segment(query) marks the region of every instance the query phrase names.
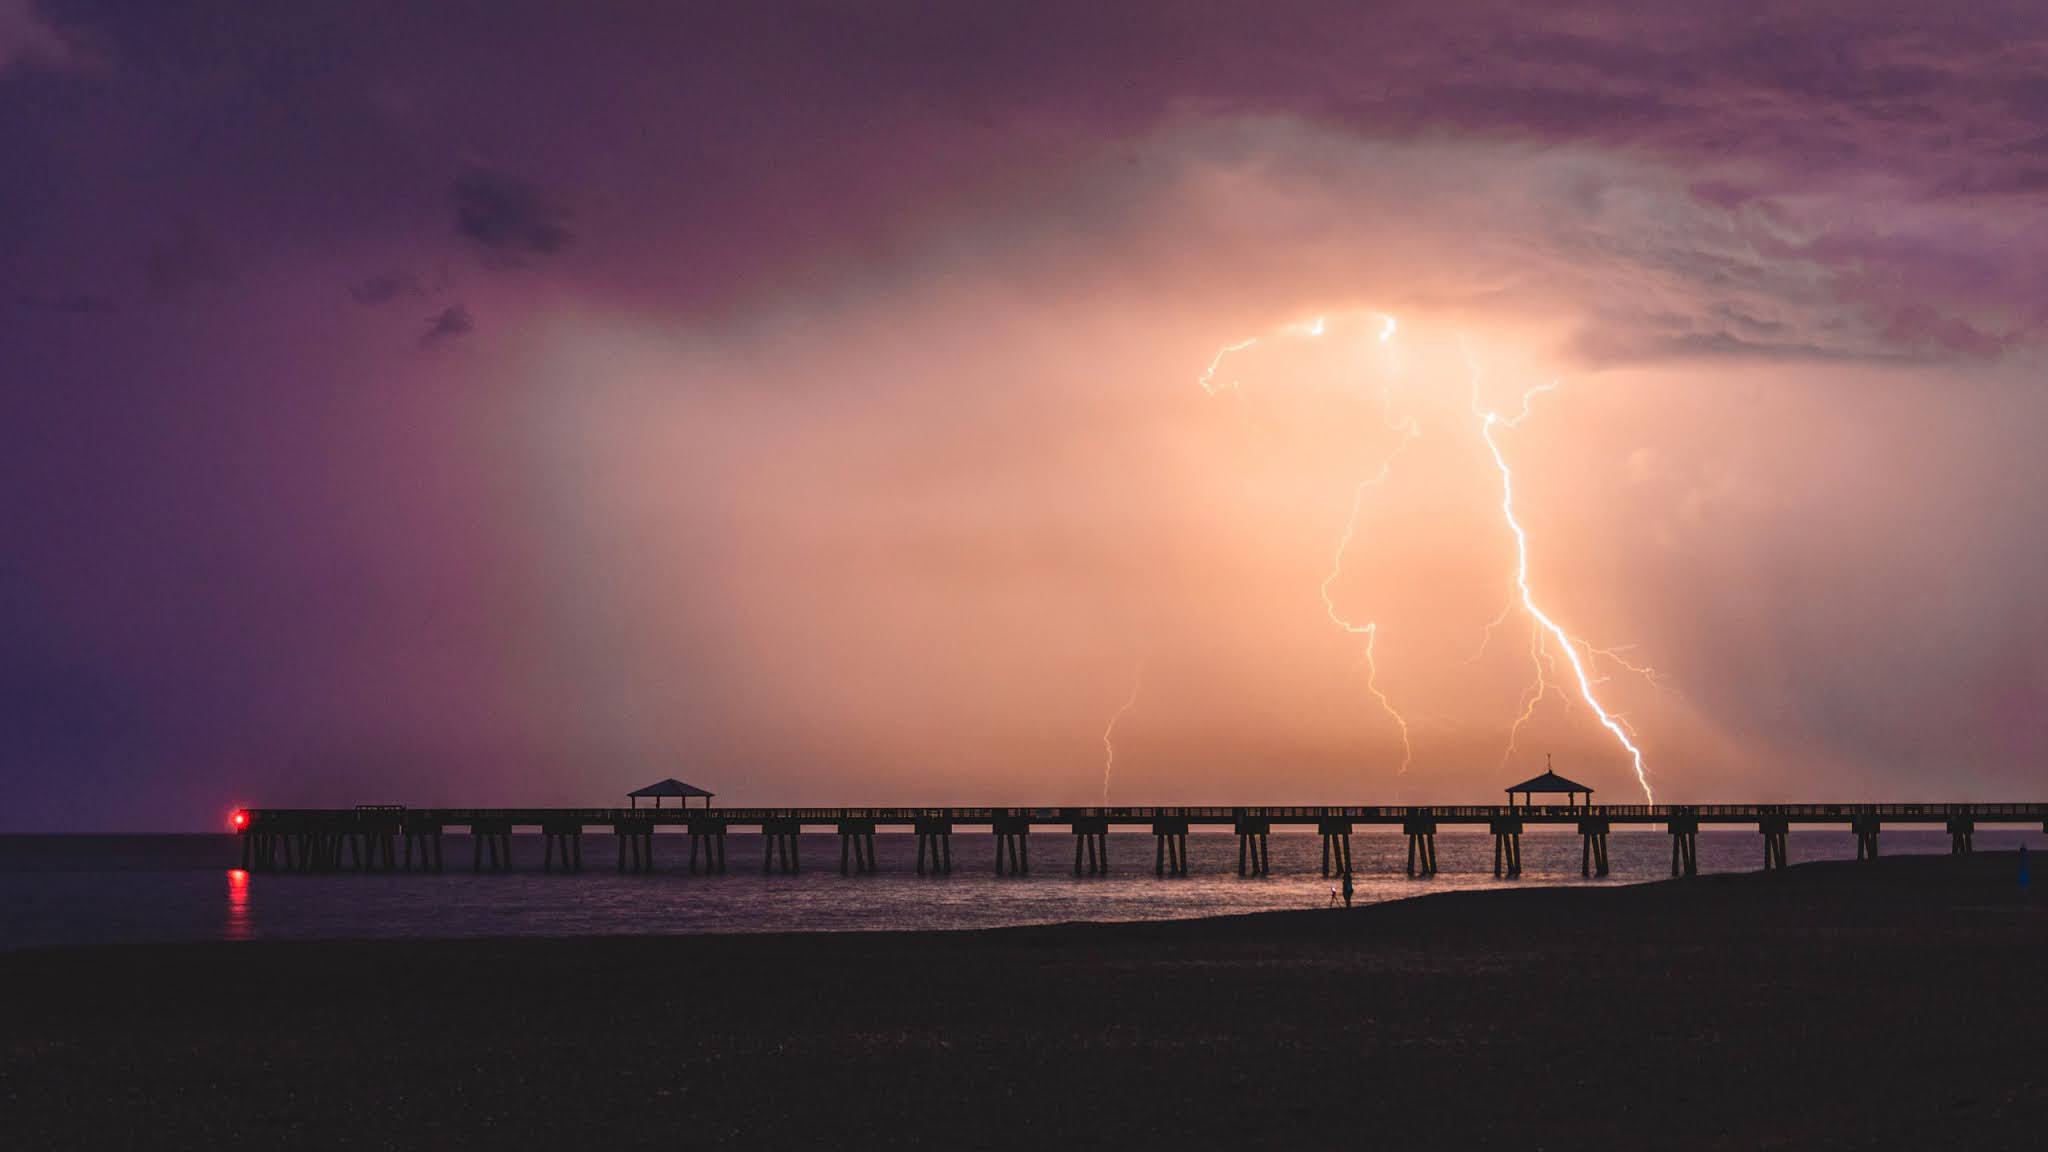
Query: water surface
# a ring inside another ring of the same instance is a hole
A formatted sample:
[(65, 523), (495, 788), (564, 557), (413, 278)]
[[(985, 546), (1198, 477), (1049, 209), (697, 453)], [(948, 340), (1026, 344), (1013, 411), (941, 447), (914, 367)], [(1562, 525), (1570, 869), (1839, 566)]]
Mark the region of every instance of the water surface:
[[(445, 874), (251, 874), (240, 871), (234, 836), (0, 837), (0, 948), (155, 940), (417, 937), (940, 929), (1060, 922), (1173, 918), (1327, 906), (1333, 881), (1319, 876), (1320, 840), (1313, 832), (1273, 834), (1270, 877), (1238, 878), (1235, 837), (1227, 832), (1189, 836), (1189, 877), (1154, 877), (1154, 840), (1141, 832), (1111, 835), (1111, 875), (1073, 877), (1071, 836), (1059, 832), (1033, 834), (1029, 876), (995, 876), (992, 835), (957, 833), (952, 876), (915, 876), (915, 839), (909, 833), (877, 835), (877, 874), (841, 877), (838, 838), (830, 833), (803, 836), (801, 874), (762, 875), (760, 836), (730, 835), (727, 876), (689, 875), (686, 838), (657, 835), (657, 873), (619, 876), (610, 835), (586, 834), (583, 874), (543, 874), (541, 837), (514, 837), (514, 873), (473, 875), (467, 836), (448, 835)], [(1611, 838), (1612, 875), (1602, 880), (1581, 878), (1581, 840), (1570, 830), (1531, 832), (1523, 837), (1524, 876), (1509, 882), (1492, 876), (1492, 838), (1483, 830), (1448, 830), (1438, 835), (1439, 875), (1421, 880), (1405, 876), (1406, 839), (1398, 829), (1362, 831), (1352, 837), (1357, 903), (1369, 903), (1440, 891), (1508, 886), (1621, 884), (1668, 878), (1671, 843), (1662, 831), (1615, 831)], [(1762, 866), (1762, 841), (1753, 830), (1704, 830), (1698, 839), (1701, 871), (1750, 871)], [(1793, 830), (1788, 844), (1791, 861), (1854, 857), (1854, 838), (1844, 830)], [(1885, 853), (1948, 851), (1945, 832), (1898, 829), (1882, 834)], [(2043, 845), (2038, 831), (1979, 830), (1976, 844), (1986, 851)]]

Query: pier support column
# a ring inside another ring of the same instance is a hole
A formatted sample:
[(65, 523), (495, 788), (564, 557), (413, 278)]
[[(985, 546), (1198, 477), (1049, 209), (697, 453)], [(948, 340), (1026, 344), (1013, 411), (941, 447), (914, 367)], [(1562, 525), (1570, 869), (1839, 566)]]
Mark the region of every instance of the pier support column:
[(1027, 875), (1029, 871), (1028, 837), (1030, 830), (1029, 816), (1011, 815), (998, 815), (990, 822), (996, 838), (997, 874)]
[(1667, 830), (1672, 842), (1672, 854), (1671, 873), (1673, 877), (1698, 875), (1697, 852), (1698, 819), (1692, 816), (1675, 817), (1667, 822)]
[(1520, 875), (1519, 833), (1508, 833), (1496, 832), (1494, 836), (1494, 875), (1499, 878), (1514, 878)]
[(1436, 874), (1437, 870), (1436, 850), (1433, 831), (1428, 833), (1411, 833), (1409, 837), (1407, 865), (1407, 871), (1410, 876), (1428, 876)]
[(568, 873), (581, 872), (581, 854), (580, 850), (581, 826), (563, 825), (543, 826), (544, 844), (544, 871), (553, 872), (558, 862), (561, 870)]
[(651, 821), (632, 821), (614, 824), (614, 832), (617, 843), (617, 870), (621, 873), (648, 873), (654, 870), (653, 825)]
[(1270, 871), (1268, 844), (1271, 823), (1263, 819), (1239, 818), (1234, 826), (1239, 840), (1238, 875), (1243, 876), (1266, 876)]
[(1410, 817), (1404, 821), (1404, 830), (1408, 836), (1407, 874), (1411, 876), (1431, 876), (1438, 872), (1435, 839), (1437, 825), (1433, 818)]
[(1322, 841), (1322, 875), (1326, 877), (1333, 875), (1347, 875), (1351, 873), (1350, 850), (1351, 822), (1343, 820), (1324, 820), (1319, 823), (1319, 831)]
[(688, 826), (690, 845), (689, 873), (694, 875), (700, 872), (699, 856), (701, 852), (702, 860), (701, 868), (705, 873), (722, 874), (726, 871), (725, 854), (726, 826), (722, 820), (708, 818), (692, 821)]
[(793, 875), (801, 871), (800, 846), (799, 841), (800, 825), (792, 821), (777, 820), (763, 823), (764, 847), (763, 872)]
[(841, 821), (838, 829), (841, 839), (840, 873), (845, 876), (849, 871), (849, 859), (853, 874), (872, 874), (876, 869), (873, 844), (874, 828), (872, 821)]
[(1857, 841), (1857, 851), (1856, 860), (1861, 861), (1875, 861), (1878, 857), (1878, 838), (1881, 827), (1878, 817), (1858, 817), (1851, 826)]
[(1108, 860), (1107, 843), (1108, 823), (1106, 819), (1090, 817), (1076, 819), (1072, 827), (1075, 837), (1074, 875), (1100, 876), (1108, 874)]
[(1155, 857), (1155, 876), (1166, 877), (1180, 877), (1187, 875), (1186, 854), (1187, 825), (1185, 821), (1173, 820), (1155, 820), (1152, 827), (1156, 842)]
[(511, 869), (511, 830), (509, 825), (487, 824), (476, 824), (471, 827), (473, 847), (473, 871), (505, 872)]
[(998, 832), (996, 836), (997, 842), (996, 862), (998, 875), (1008, 874), (1021, 875), (1029, 873), (1028, 832)]
[(1238, 872), (1240, 876), (1264, 876), (1270, 873), (1268, 834), (1261, 832), (1239, 833), (1239, 851)]
[(1582, 856), (1582, 875), (1604, 877), (1609, 874), (1608, 845), (1610, 822), (1605, 819), (1585, 819), (1578, 822), (1584, 844)]
[(1760, 820), (1759, 829), (1764, 839), (1765, 853), (1764, 871), (1779, 871), (1787, 867), (1787, 848), (1788, 822), (1782, 818)]
[(1107, 857), (1106, 833), (1092, 832), (1076, 833), (1075, 842), (1074, 875), (1108, 875)]
[(928, 819), (914, 821), (913, 828), (918, 840), (917, 875), (942, 875), (951, 873), (950, 835), (952, 826), (948, 821)]
[(763, 872), (793, 875), (801, 872), (800, 842), (801, 824), (794, 820), (778, 819), (764, 822), (762, 828), (764, 843)]
[(1973, 854), (1974, 828), (1974, 818), (1970, 816), (1951, 816), (1947, 822), (1947, 829), (1951, 837), (1951, 855), (1966, 856)]
[(1515, 817), (1501, 817), (1490, 820), (1490, 829), (1494, 837), (1494, 873), (1497, 877), (1512, 878), (1517, 877), (1521, 874), (1520, 837), (1523, 831), (1523, 821)]

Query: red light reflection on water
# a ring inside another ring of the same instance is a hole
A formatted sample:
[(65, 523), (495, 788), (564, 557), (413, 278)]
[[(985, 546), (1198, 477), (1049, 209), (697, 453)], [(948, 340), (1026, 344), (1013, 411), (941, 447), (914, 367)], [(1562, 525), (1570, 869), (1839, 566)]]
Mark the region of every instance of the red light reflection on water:
[(232, 940), (248, 939), (251, 935), (249, 904), (249, 887), (250, 875), (247, 870), (236, 868), (227, 871), (228, 891), (225, 937)]

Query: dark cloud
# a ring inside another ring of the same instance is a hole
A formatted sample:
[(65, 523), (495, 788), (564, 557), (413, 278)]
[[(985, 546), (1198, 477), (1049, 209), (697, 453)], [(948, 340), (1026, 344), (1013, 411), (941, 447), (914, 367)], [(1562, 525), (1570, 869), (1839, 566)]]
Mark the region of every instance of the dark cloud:
[(19, 308), (26, 311), (49, 312), (76, 314), (100, 314), (114, 311), (114, 303), (106, 297), (84, 293), (66, 293), (53, 295), (37, 294), (26, 294), (18, 297), (16, 303)]
[(411, 273), (395, 270), (371, 276), (349, 286), (349, 293), (358, 304), (373, 305), (388, 303), (403, 295), (417, 296), (424, 292), (419, 278)]
[(546, 255), (564, 248), (574, 237), (567, 227), (568, 212), (533, 184), (500, 172), (473, 166), (459, 174), (452, 191), (460, 234), (500, 257), (516, 261), (531, 255)]
[[(1169, 346), (1252, 334), (1208, 326), (1328, 294), (1411, 293), (1567, 340), (1579, 356), (1771, 391), (1778, 416), (1703, 407), (1726, 425), (1696, 436), (1707, 509), (1783, 509), (1785, 537), (1697, 545), (1715, 580), (1584, 582), (1702, 622), (1699, 698), (1774, 666), (1832, 691), (1853, 663), (1885, 674), (1852, 695), (1963, 716), (1971, 699), (2005, 699), (2030, 739), (2048, 712), (2047, 630), (2027, 578), (2043, 561), (2024, 512), (2048, 499), (2029, 388), (1970, 388), (2048, 332), (2048, 5), (1617, 1), (1202, 4), (1060, 0), (970, 5), (357, 0), (348, 4), (40, 0), (36, 53), (0, 46), (0, 242), (16, 317), (0, 346), (0, 425), (33, 431), (1, 456), (0, 532), (0, 616), (39, 627), (34, 644), (0, 643), (0, 730), (23, 730), (46, 775), (5, 823), (213, 821), (233, 779), (284, 781), (291, 756), (466, 767), (449, 778), (516, 792), (518, 772), (573, 794), (580, 721), (529, 704), (578, 698), (593, 730), (631, 729), (618, 710), (653, 683), (732, 721), (731, 763), (768, 761), (756, 736), (816, 707), (782, 670), (873, 666), (869, 644), (814, 647), (811, 625), (778, 648), (772, 629), (844, 567), (792, 561), (784, 596), (750, 592), (756, 570), (720, 554), (831, 538), (805, 510), (836, 506), (785, 475), (821, 474), (854, 495), (877, 469), (861, 446), (887, 424), (910, 464), (947, 445), (913, 494), (871, 500), (883, 520), (930, 492), (989, 523), (1089, 505), (1126, 486), (1020, 472), (1015, 506), (964, 490), (1012, 425), (1034, 431), (1017, 461), (1091, 441), (1070, 404), (1021, 422), (975, 417), (1067, 394), (1034, 386), (1085, 371), (1132, 385), (1074, 392), (1111, 401), (1182, 371)], [(1835, 566), (1813, 537), (1887, 476), (1929, 489), (1921, 532), (1894, 530), (1893, 499), (1874, 499), (1866, 562)], [(948, 370), (901, 409), (877, 407), (856, 367), (889, 350)], [(893, 665), (954, 658), (916, 610), (835, 612), (917, 640)], [(1901, 387), (1800, 411), (1810, 380), (1877, 364)], [(495, 322), (487, 339), (438, 267), (561, 265), (464, 288)], [(1815, 611), (1864, 586), (1898, 591), (1824, 639), (1803, 631)], [(819, 401), (734, 427), (721, 409), (787, 383)], [(1604, 556), (1639, 530), (1621, 516), (1554, 555)], [(1121, 304), (1186, 324), (1119, 336), (1099, 315)], [(1887, 756), (1855, 734), (1890, 730), (1855, 718), (1831, 726), (1826, 748)], [(1612, 447), (1596, 422), (1558, 433), (1588, 467)], [(755, 689), (726, 675), (732, 653), (780, 652)], [(1824, 456), (1862, 426), (1906, 455)], [(884, 600), (898, 582), (849, 577), (832, 606)], [(1934, 611), (1994, 642), (1893, 627)], [(1964, 752), (1953, 781), (1963, 792), (2007, 769)], [(361, 766), (333, 769), (337, 801), (377, 792)], [(791, 759), (829, 760), (878, 707)], [(892, 763), (914, 744), (875, 738), (848, 765)], [(1887, 659), (1842, 660), (1876, 632), (1903, 638)], [(1017, 329), (984, 331), (983, 296), (1010, 301)], [(602, 650), (613, 620), (659, 656)], [(1934, 561), (1909, 555), (1930, 526), (1956, 529)], [(1045, 572), (1068, 571), (1064, 545), (1019, 550)], [(78, 284), (120, 296), (121, 323), (64, 322), (113, 307)], [(979, 623), (979, 576), (947, 616)], [(991, 699), (1015, 678), (992, 673), (972, 689)], [(1984, 673), (2019, 697), (1962, 689)]]
[(173, 234), (150, 247), (144, 262), (145, 281), (151, 293), (158, 296), (174, 295), (200, 285), (227, 283), (231, 278), (227, 263), (215, 241), (194, 219), (187, 217), (177, 222)]
[(475, 326), (472, 314), (463, 305), (458, 304), (447, 307), (427, 320), (428, 330), (422, 337), (420, 342), (422, 347), (431, 347), (466, 336), (473, 331)]

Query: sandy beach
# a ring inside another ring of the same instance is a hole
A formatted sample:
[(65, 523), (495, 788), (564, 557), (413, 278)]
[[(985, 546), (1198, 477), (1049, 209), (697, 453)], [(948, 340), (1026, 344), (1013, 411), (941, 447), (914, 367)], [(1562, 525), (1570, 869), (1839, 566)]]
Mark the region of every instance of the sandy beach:
[(6, 1041), (0, 1071), (9, 1148), (265, 1145), (333, 1147), (950, 1146), (1790, 1147), (2035, 1147), (2047, 1126), (2048, 900), (2021, 891), (2011, 855), (1967, 857), (1906, 857), (1595, 891), (1554, 888), (1435, 895), (1368, 908), (1139, 925), (1081, 925), (955, 933), (129, 946), (0, 954)]

